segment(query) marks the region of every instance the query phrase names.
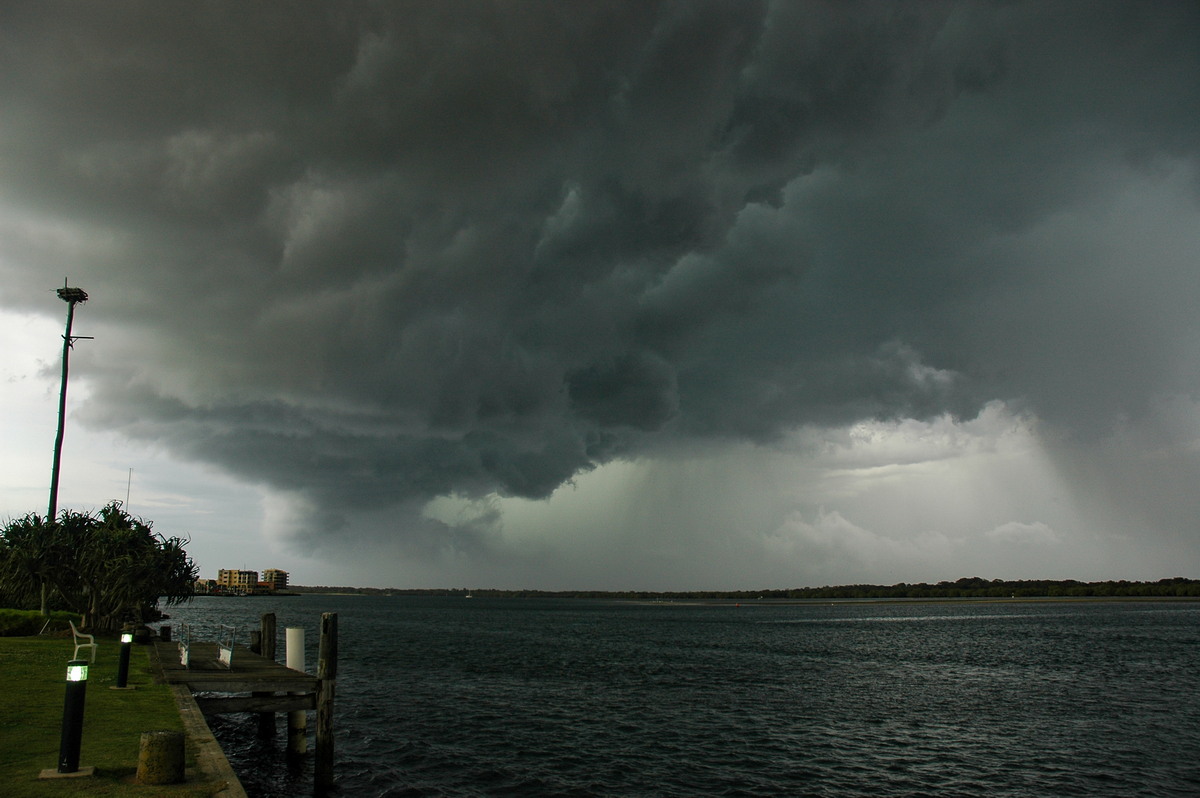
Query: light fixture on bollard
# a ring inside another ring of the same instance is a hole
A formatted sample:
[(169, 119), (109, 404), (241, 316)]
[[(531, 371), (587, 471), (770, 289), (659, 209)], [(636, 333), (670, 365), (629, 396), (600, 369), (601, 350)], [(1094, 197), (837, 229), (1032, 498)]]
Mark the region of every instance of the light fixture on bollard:
[(132, 689), (127, 687), (128, 672), (129, 668), (130, 652), (133, 636), (132, 632), (123, 632), (120, 637), (120, 643), (119, 662), (117, 678), (117, 683), (113, 689)]
[(86, 660), (73, 660), (68, 663), (58, 770), (59, 773), (72, 773), (78, 771), (88, 672), (88, 665)]
[(88, 671), (88, 663), (85, 659), (68, 661), (60, 749), (57, 770), (43, 770), (40, 778), (56, 778), (76, 776), (90, 776), (94, 774), (94, 767), (80, 768), (79, 761)]

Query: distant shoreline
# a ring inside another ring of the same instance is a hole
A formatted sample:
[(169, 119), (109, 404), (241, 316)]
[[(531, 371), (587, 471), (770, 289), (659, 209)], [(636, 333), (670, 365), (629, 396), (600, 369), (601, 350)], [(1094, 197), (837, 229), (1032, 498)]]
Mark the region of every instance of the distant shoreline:
[[(659, 599), (593, 596), (490, 596), (485, 592), (479, 592), (474, 598), (515, 598), (605, 601), (646, 605), (664, 605), (725, 606), (733, 604), (740, 606), (777, 606), (815, 604), (855, 604), (976, 603), (1001, 604), (1036, 603), (1133, 602), (1165, 601), (1170, 602), (1200, 602), (1200, 596), (1049, 596), (1007, 597), (918, 597), (896, 598), (823, 598), (767, 599), (707, 598), (702, 599), (674, 598)], [(411, 591), (341, 592), (308, 591), (294, 595), (415, 598), (424, 597), (455, 597), (449, 594), (415, 594)]]
[(223, 598), (249, 598), (272, 597), (292, 597), (302, 595), (302, 593), (291, 591), (280, 591), (276, 592), (254, 593), (202, 592), (204, 593), (195, 593), (194, 596), (203, 596)]
[(649, 605), (665, 604), (706, 606), (727, 606), (735, 603), (738, 607), (804, 605), (889, 604), (961, 603), (990, 604), (1120, 602), (1200, 602), (1199, 596), (1029, 596), (1025, 597), (925, 597), (899, 598), (825, 598), (748, 600), (740, 599), (678, 599), (658, 600), (636, 599), (613, 599), (619, 601)]
[(789, 603), (836, 600), (909, 601), (980, 600), (1001, 601), (1115, 599), (1200, 600), (1200, 580), (1178, 577), (1149, 582), (1112, 581), (1082, 582), (1071, 580), (988, 580), (972, 577), (951, 582), (881, 585), (850, 585), (779, 589), (720, 591), (601, 591), (587, 590), (565, 591), (454, 588), (448, 589), (365, 588), (349, 586), (290, 586), (293, 594), (472, 597), (479, 598), (570, 598), (645, 602)]

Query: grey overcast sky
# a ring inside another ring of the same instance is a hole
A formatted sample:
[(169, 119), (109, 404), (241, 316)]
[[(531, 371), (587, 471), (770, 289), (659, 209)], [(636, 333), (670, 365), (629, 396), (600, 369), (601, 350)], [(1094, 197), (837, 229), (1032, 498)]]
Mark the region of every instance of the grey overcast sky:
[(76, 313), (72, 377), (60, 506), (88, 510), (118, 498), (165, 534), (186, 536), (205, 577), (224, 567), (287, 568), (297, 583), (421, 587), (720, 589), (983, 578), (1153, 579), (1200, 574), (1200, 6), (1193, 2), (461, 2), (26, 2), (0, 4), (0, 362), (3, 397), (0, 517), (46, 512), (65, 306), (53, 293), (66, 279), (92, 296)]

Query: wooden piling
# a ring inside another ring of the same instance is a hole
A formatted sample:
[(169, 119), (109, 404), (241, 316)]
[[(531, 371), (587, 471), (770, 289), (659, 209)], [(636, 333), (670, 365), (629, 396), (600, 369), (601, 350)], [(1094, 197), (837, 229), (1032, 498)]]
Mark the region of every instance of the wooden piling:
[[(275, 660), (276, 646), (276, 617), (274, 613), (265, 613), (260, 617), (259, 646), (258, 653), (271, 662)], [(257, 735), (259, 739), (273, 739), (276, 734), (276, 725), (275, 712), (259, 712), (257, 718)], [(272, 693), (259, 692), (252, 694), (258, 696), (272, 696)]]
[(321, 621), (318, 667), (317, 706), (314, 772), (314, 788), (319, 793), (329, 790), (334, 786), (333, 762), (334, 752), (333, 712), (337, 666), (337, 613), (322, 613)]
[(260, 623), (260, 628), (262, 644), (262, 655), (270, 660), (274, 660), (276, 656), (277, 642), (277, 630), (276, 617), (274, 613), (265, 613), (261, 616)]

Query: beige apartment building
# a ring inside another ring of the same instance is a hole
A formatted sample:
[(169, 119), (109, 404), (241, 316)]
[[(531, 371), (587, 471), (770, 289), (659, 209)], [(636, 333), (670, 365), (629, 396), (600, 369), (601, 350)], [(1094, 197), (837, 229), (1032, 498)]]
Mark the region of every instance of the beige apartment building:
[(270, 586), (271, 591), (283, 591), (288, 589), (288, 572), (278, 569), (267, 569), (263, 572), (262, 583)]
[(258, 572), (247, 570), (234, 570), (220, 569), (218, 572), (217, 585), (227, 591), (238, 592), (251, 592), (258, 586)]
[(289, 586), (289, 572), (279, 569), (268, 569), (263, 572), (261, 581), (258, 571), (234, 569), (220, 569), (216, 580), (196, 580), (196, 592), (200, 594), (266, 594), (287, 591)]

